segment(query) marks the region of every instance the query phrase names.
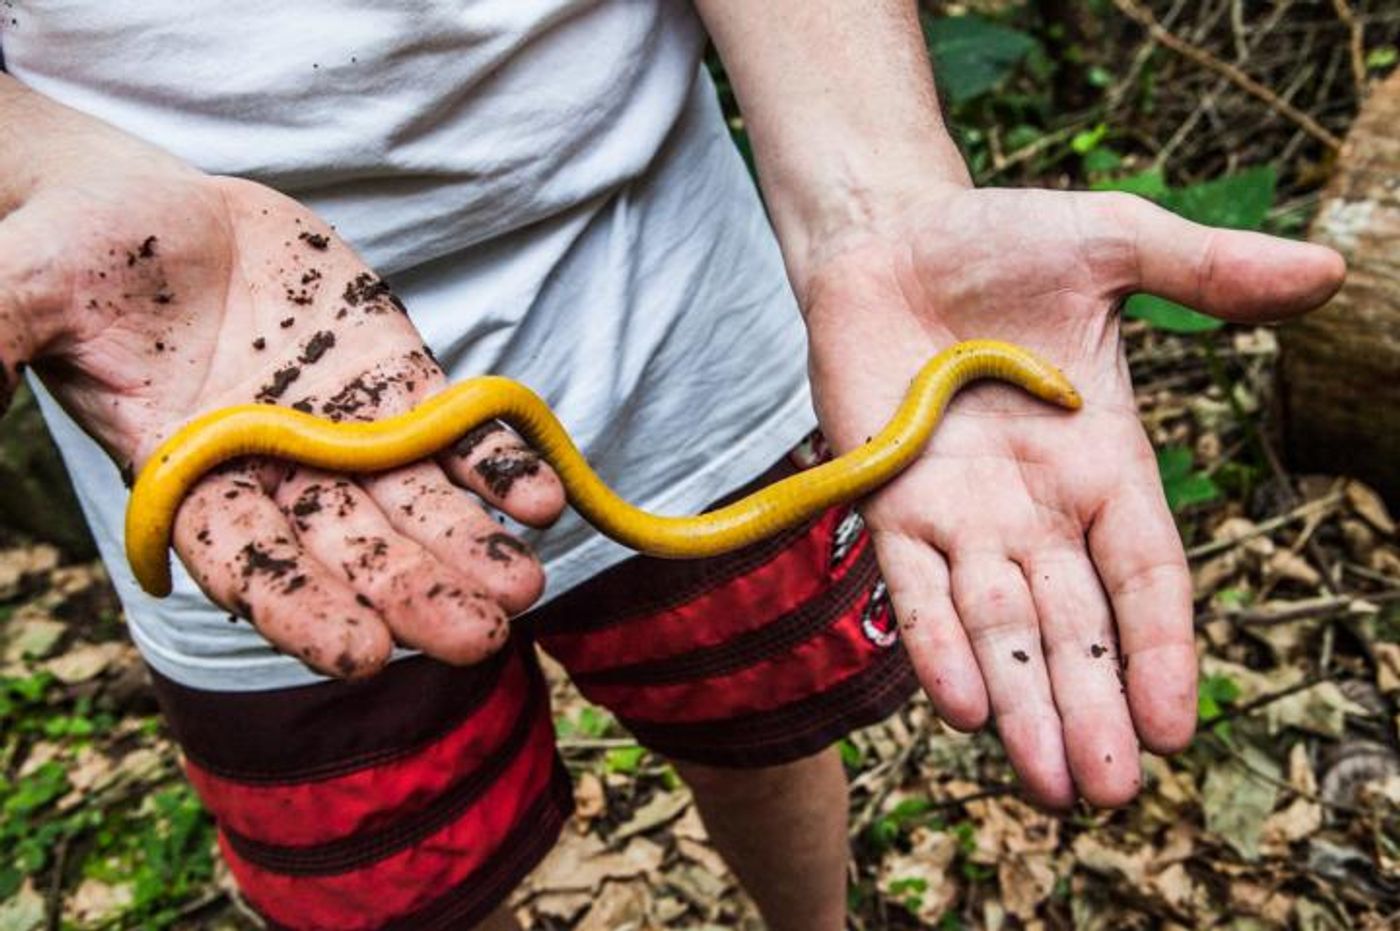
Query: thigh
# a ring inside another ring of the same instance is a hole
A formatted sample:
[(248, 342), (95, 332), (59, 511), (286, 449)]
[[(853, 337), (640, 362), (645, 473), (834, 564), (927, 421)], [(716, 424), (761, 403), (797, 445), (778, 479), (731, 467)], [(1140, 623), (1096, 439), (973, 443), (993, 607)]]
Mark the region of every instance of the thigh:
[(555, 751), (547, 691), (532, 646), (519, 636), (491, 660), (470, 668), (451, 667), (422, 656), (399, 660), (366, 682), (331, 682), (262, 692), (214, 692), (188, 688), (157, 676), (157, 690), (168, 719), (186, 754), (188, 775), (218, 822), (222, 851), (245, 896), (272, 926), (303, 928), (461, 928), (486, 918), (548, 850), (572, 807), (568, 780)]
[[(679, 760), (728, 767), (771, 767), (813, 754), (851, 730), (880, 720), (902, 704), (918, 686), (902, 647), (871, 545), (857, 511), (848, 507), (832, 509), (806, 525), (732, 554), (706, 560), (665, 560), (636, 556), (525, 617), (541, 646), (560, 661), (586, 697), (610, 710), (646, 747)], [(731, 499), (814, 463), (819, 457), (802, 447)]]

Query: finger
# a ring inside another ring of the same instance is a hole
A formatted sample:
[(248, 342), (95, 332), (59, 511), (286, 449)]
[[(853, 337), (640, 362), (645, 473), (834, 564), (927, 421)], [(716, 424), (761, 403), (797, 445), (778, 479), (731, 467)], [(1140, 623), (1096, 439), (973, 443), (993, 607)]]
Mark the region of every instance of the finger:
[(1088, 536), (1091, 555), (1109, 596), (1117, 624), (1126, 676), (1129, 707), (1142, 743), (1155, 753), (1181, 751), (1190, 741), (1195, 725), (1197, 660), (1194, 646), (1191, 582), (1181, 542), (1155, 475), (1138, 481), (1118, 482), (1114, 495), (1093, 519)]
[(944, 558), (930, 543), (914, 537), (890, 531), (871, 530), (877, 557), (900, 628), (900, 636), (921, 684), (942, 719), (959, 730), (972, 731), (985, 725), (988, 715), (988, 699), (980, 670), (951, 599), (949, 572)]
[(393, 646), (389, 632), (372, 608), (358, 602), (353, 591), (333, 572), (304, 549), (281, 511), (256, 481), (250, 468), (215, 473), (201, 481), (186, 498), (178, 514), (173, 536), (175, 548), (199, 586), (215, 603), (249, 620), (278, 650), (295, 656), (324, 675), (357, 679), (377, 671), (388, 661)]
[(1252, 322), (1281, 319), (1301, 314), (1322, 304), (1336, 292), (1346, 275), (1345, 259), (1325, 246), (1287, 240), (1252, 232), (1212, 228), (1188, 221), (1143, 199), (1134, 197), (1119, 202), (1135, 247), (1137, 276), (1134, 289), (1156, 294), (1226, 320)]
[(527, 544), (509, 534), (448, 479), (437, 465), (421, 461), (405, 468), (362, 478), (359, 482), (399, 533), (422, 546), (441, 562), (460, 571), (511, 614), (523, 613), (540, 595), (544, 586), (544, 573)]
[(543, 527), (553, 523), (562, 511), (565, 501), (564, 491), (556, 474), (519, 436), (497, 421), (491, 421), (470, 431), (448, 452), (438, 457), (443, 469), (453, 480), (479, 495), (490, 504), (529, 526)]
[(1034, 552), (1029, 558), (1025, 570), (1034, 598), (1070, 770), (1081, 795), (1094, 805), (1120, 806), (1133, 799), (1141, 785), (1137, 743), (1121, 680), (1117, 646), (1107, 599), (1086, 553), (1077, 548)]
[(429, 551), (398, 533), (368, 494), (351, 480), (312, 469), (289, 469), (274, 494), (308, 551), (326, 565), (338, 567), (363, 604), (379, 611), (397, 641), (449, 663), (464, 665), (483, 660), (506, 641), (506, 613), (473, 580), (435, 558)]
[(1059, 716), (1056, 711), (1040, 641), (1035, 606), (1020, 567), (1001, 553), (985, 550), (951, 552), (952, 595), (984, 677), (997, 727), (1011, 761), (1030, 796), (1051, 807), (1068, 807), (1075, 801), (1075, 789), (1066, 761)]

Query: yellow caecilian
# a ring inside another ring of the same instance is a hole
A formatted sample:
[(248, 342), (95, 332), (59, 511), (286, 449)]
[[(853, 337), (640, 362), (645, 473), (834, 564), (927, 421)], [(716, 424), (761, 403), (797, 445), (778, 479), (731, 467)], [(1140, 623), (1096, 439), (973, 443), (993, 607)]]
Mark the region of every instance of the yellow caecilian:
[(175, 516), (185, 494), (207, 471), (232, 458), (251, 455), (271, 457), (338, 472), (369, 473), (405, 465), (443, 450), (475, 426), (496, 418), (513, 426), (556, 471), (573, 506), (601, 532), (636, 551), (675, 559), (707, 557), (741, 548), (801, 522), (834, 505), (859, 499), (891, 480), (913, 461), (928, 441), (951, 397), (963, 386), (977, 379), (996, 379), (1018, 385), (1039, 398), (1072, 410), (1081, 407), (1081, 397), (1060, 371), (1029, 351), (1000, 341), (974, 340), (957, 344), (933, 357), (918, 373), (896, 413), (880, 433), (847, 454), (768, 486), (726, 507), (697, 516), (667, 517), (644, 512), (620, 498), (597, 477), (548, 406), (529, 389), (504, 377), (484, 376), (456, 384), (407, 413), (374, 422), (335, 423), (288, 408), (251, 404), (217, 410), (191, 421), (160, 446), (143, 468), (133, 488), (126, 519), (127, 558), (143, 590), (159, 598), (171, 592), (168, 553)]

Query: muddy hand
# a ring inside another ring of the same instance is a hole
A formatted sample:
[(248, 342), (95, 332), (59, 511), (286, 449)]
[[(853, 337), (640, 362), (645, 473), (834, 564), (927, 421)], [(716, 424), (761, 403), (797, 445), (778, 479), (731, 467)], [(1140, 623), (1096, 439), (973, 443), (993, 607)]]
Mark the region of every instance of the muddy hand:
[[(401, 411), (444, 387), (444, 376), (394, 295), (325, 224), (295, 202), (254, 183), (206, 176), (85, 116), (34, 98), (44, 128), (84, 143), (32, 173), (9, 175), (0, 205), (0, 348), (7, 384), (13, 387), (19, 365), (30, 361), (55, 397), (130, 475), (172, 428), (207, 410), (247, 401), (292, 406), (338, 420), (371, 420)], [(364, 478), (240, 459), (200, 482), (179, 513), (174, 535), (177, 553), (207, 596), (231, 612), (250, 620), (272, 644), (327, 675), (356, 677), (382, 667), (395, 641), (456, 664), (480, 660), (504, 642), (509, 616), (526, 608), (542, 591), (542, 570), (523, 543), (507, 535), (464, 489), (528, 524), (547, 524), (564, 503), (557, 479), (520, 440), (499, 425), (487, 424), (436, 459)], [(1, 76), (0, 94), (26, 94)]]

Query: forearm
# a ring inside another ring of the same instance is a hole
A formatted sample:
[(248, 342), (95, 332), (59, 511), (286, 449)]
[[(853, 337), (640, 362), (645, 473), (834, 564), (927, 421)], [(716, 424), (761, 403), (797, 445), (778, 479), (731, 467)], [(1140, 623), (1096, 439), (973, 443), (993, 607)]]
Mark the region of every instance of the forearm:
[(100, 176), (102, 166), (123, 162), (123, 172), (190, 172), (194, 170), (163, 150), (130, 136), (108, 124), (57, 102), (0, 72), (0, 219), (19, 207), (43, 187), (77, 177)]
[(857, 229), (896, 209), (905, 196), (941, 183), (965, 187), (970, 183), (966, 168), (942, 121), (915, 5), (907, 0), (766, 0), (695, 0), (734, 85), (753, 146), (761, 184), (793, 276), (852, 229)]

